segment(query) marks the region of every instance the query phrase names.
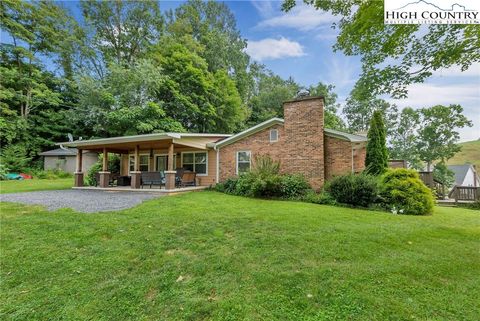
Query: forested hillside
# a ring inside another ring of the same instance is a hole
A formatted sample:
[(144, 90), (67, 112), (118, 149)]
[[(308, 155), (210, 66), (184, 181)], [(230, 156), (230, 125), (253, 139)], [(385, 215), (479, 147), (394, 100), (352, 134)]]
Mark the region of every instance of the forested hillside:
[[(112, 1), (97, 2), (87, 1), (79, 3), (83, 17), (79, 22), (58, 2), (36, 2), (2, 1), (2, 29), (8, 32), (10, 39), (2, 39), (0, 75), (2, 79), (0, 90), (1, 105), (0, 140), (5, 153), (34, 160), (38, 152), (53, 147), (54, 142), (65, 141), (68, 133), (85, 138), (140, 134), (165, 131), (214, 132), (232, 133), (273, 116), (282, 116), (281, 102), (294, 97), (300, 87), (293, 79), (284, 80), (257, 63), (252, 62), (245, 52), (246, 40), (241, 37), (233, 15), (225, 4), (214, 2), (190, 1), (163, 15), (157, 1), (122, 2)], [(327, 121), (330, 127), (343, 127), (343, 122), (335, 115), (337, 107), (333, 86), (320, 83), (312, 87), (315, 93), (328, 96), (329, 101)]]

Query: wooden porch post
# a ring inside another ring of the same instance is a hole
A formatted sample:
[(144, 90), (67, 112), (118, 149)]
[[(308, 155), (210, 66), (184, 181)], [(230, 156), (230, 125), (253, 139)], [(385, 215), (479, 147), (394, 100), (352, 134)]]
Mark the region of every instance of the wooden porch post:
[(169, 146), (168, 153), (168, 165), (167, 167), (168, 169), (165, 173), (166, 182), (165, 187), (166, 190), (170, 190), (175, 188), (175, 176), (176, 172), (174, 169), (174, 145), (173, 141), (172, 141)]
[(140, 170), (139, 168), (140, 156), (139, 145), (136, 145), (135, 148), (134, 165), (134, 169), (135, 171), (139, 171)]
[(130, 171), (131, 179), (131, 188), (136, 189), (140, 188), (141, 184), (141, 173), (139, 169), (140, 163), (139, 165), (140, 159), (140, 150), (139, 145), (135, 145), (134, 160), (134, 171)]
[(108, 151), (106, 147), (104, 147), (103, 150), (103, 159), (102, 170), (103, 171), (99, 172), (99, 180), (100, 178), (99, 186), (103, 188), (105, 188), (109, 186), (109, 183), (110, 173), (108, 170)]
[(169, 146), (168, 155), (168, 171), (173, 171), (174, 169), (174, 145), (172, 142)]
[(103, 165), (102, 170), (103, 172), (107, 172), (108, 170), (108, 155), (107, 148), (104, 147), (103, 150)]
[(80, 149), (78, 149), (76, 159), (76, 169), (74, 182), (74, 186), (77, 187), (82, 187), (84, 184), (84, 175), (82, 169), (82, 165), (83, 151)]

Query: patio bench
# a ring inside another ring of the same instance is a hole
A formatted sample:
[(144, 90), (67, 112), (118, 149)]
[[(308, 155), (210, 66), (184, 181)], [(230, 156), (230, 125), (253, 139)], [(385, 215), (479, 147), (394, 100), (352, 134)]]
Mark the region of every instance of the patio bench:
[(165, 185), (165, 176), (163, 172), (142, 172), (141, 175), (141, 187), (142, 189), (144, 185), (149, 185), (152, 189), (152, 185), (157, 185), (161, 188), (162, 185)]

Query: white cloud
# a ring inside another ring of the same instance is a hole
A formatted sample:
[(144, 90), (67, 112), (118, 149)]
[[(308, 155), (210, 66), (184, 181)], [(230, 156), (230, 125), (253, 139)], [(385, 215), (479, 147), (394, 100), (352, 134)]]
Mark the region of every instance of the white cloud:
[(275, 10), (273, 1), (251, 1), (251, 3), (255, 8), (259, 14), (263, 17), (267, 17), (272, 15), (274, 11)]
[(480, 88), (478, 82), (476, 83), (463, 83), (438, 85), (425, 83), (411, 85), (408, 90), (408, 98), (396, 100), (392, 99), (392, 102), (396, 103), (399, 107), (404, 107), (408, 106), (416, 108), (425, 107), (430, 107), (439, 104), (445, 105), (454, 104), (473, 104), (478, 105), (480, 101)]
[(464, 128), (459, 130), (461, 141), (468, 141), (480, 138), (480, 114), (479, 110), (480, 102), (480, 90), (479, 81), (475, 82), (447, 84), (440, 85), (425, 83), (412, 85), (409, 87), (408, 98), (399, 100), (389, 99), (392, 103), (396, 104), (401, 108), (409, 106), (415, 108), (429, 107), (440, 104), (442, 105), (459, 104), (464, 108), (464, 115), (473, 122), (473, 127)]
[(445, 77), (478, 77), (477, 83), (480, 82), (480, 63), (476, 62), (478, 63), (473, 63), (467, 70), (463, 71), (462, 71), (460, 66), (453, 66), (449, 68), (444, 68), (433, 72), (433, 76), (437, 76), (442, 78)]
[(248, 41), (246, 52), (255, 60), (261, 61), (271, 59), (278, 59), (290, 57), (300, 57), (306, 55), (303, 49), (303, 46), (298, 43), (299, 42), (291, 41), (284, 37), (278, 39), (268, 38), (257, 41)]
[(309, 31), (328, 24), (338, 21), (338, 18), (328, 13), (317, 10), (311, 6), (303, 4), (299, 4), (290, 11), (288, 13), (282, 12), (278, 15), (261, 21), (257, 26), (263, 28), (291, 28), (303, 31)]

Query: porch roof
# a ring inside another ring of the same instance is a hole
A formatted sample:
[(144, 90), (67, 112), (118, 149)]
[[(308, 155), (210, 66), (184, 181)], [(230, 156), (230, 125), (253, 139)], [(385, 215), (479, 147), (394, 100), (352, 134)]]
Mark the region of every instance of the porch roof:
[(146, 145), (150, 148), (154, 146), (157, 143), (172, 141), (174, 143), (202, 149), (206, 149), (208, 143), (212, 143), (224, 138), (231, 136), (227, 134), (180, 133), (179, 133), (153, 133), (155, 134), (136, 135), (94, 139), (88, 140), (78, 140), (71, 142), (56, 143), (63, 147), (74, 147), (84, 149), (96, 149), (103, 148), (128, 149), (137, 145)]

